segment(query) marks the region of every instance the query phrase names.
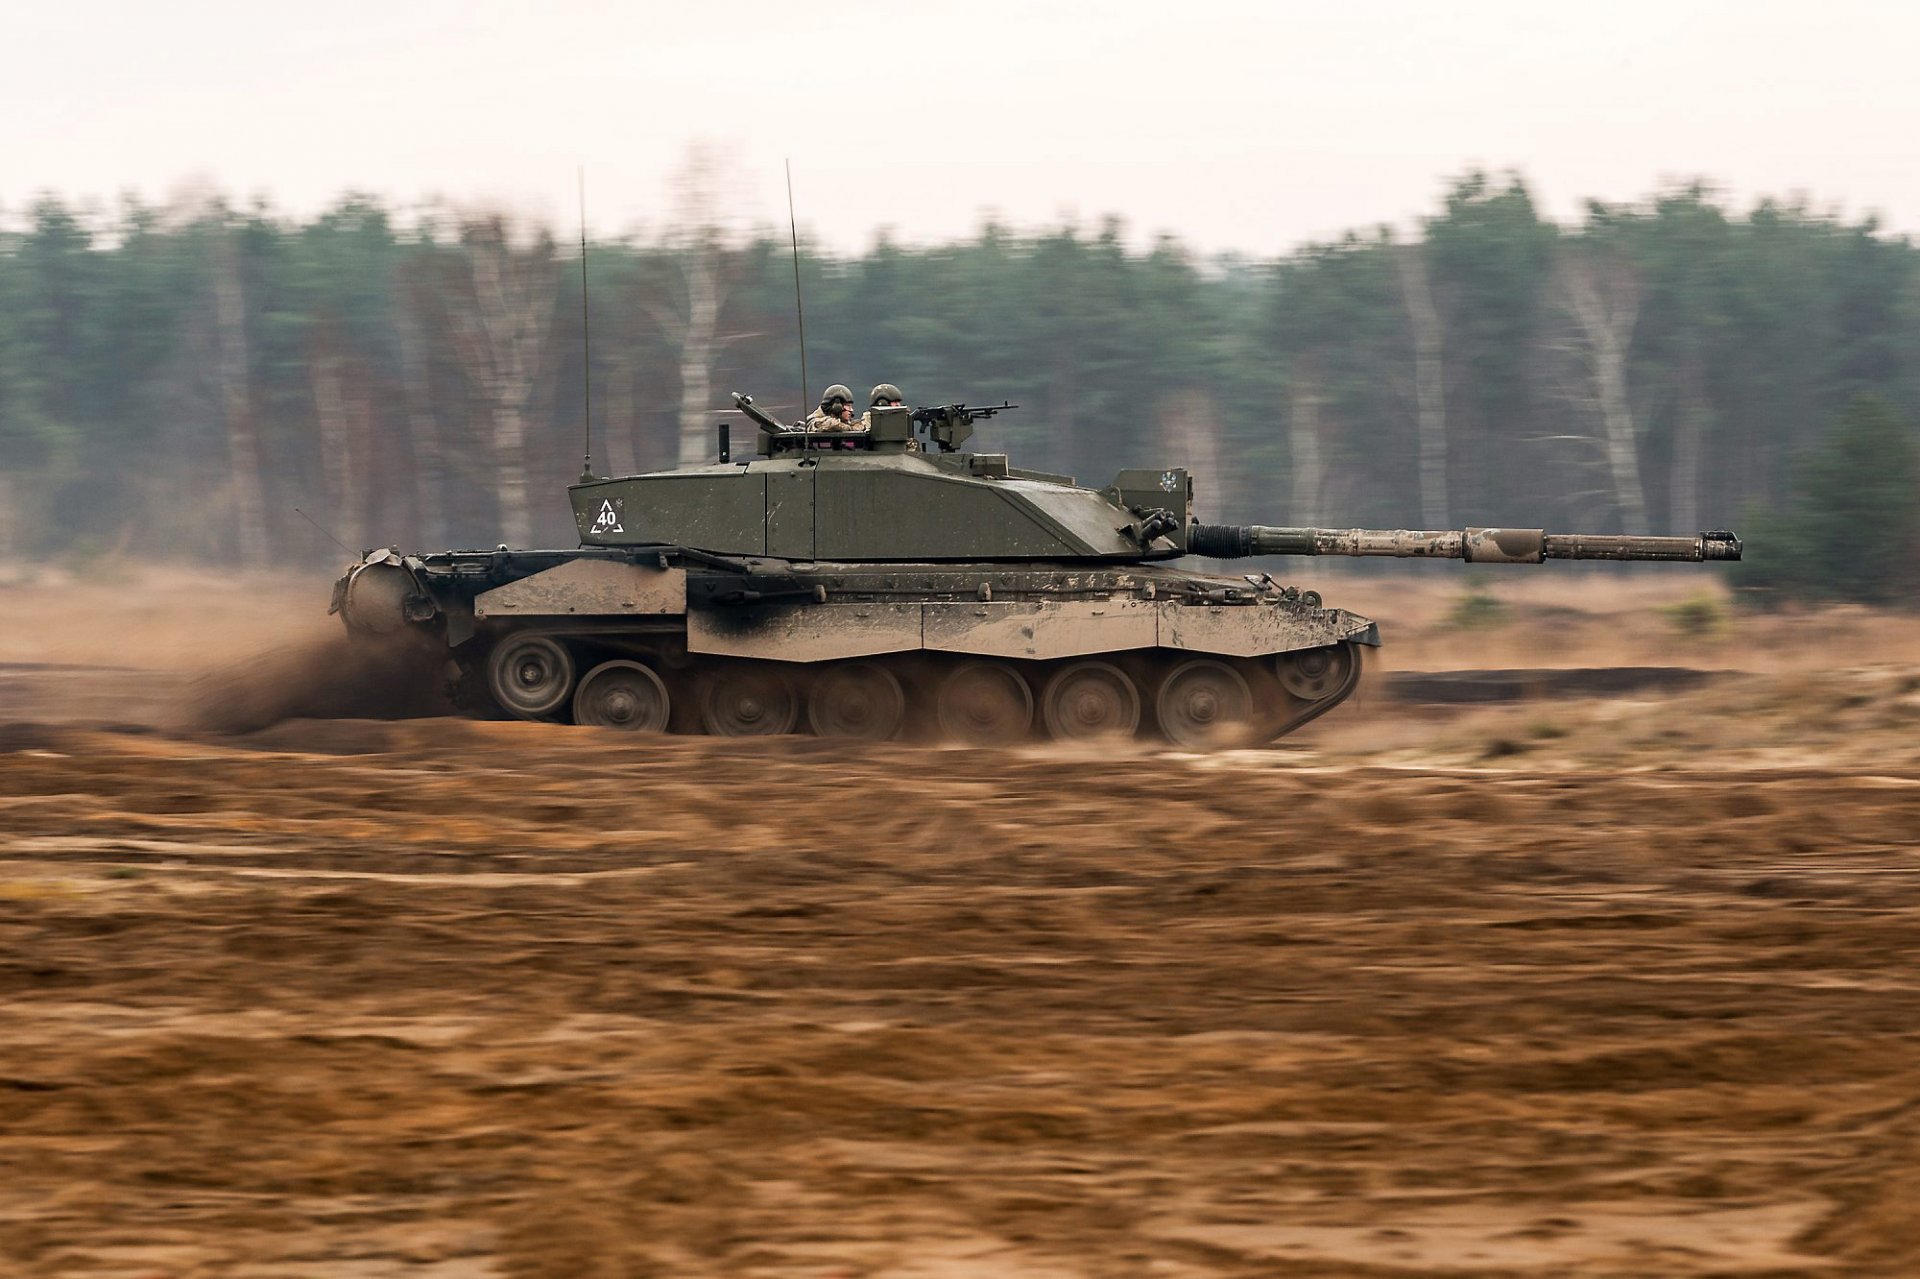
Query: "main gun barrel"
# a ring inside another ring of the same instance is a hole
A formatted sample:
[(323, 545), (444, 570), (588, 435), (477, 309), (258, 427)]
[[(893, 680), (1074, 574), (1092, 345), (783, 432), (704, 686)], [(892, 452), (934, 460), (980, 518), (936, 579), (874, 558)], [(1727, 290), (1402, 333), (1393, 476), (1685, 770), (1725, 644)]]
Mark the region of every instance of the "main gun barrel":
[(1541, 529), (1475, 528), (1451, 531), (1336, 529), (1194, 524), (1189, 531), (1188, 552), (1216, 559), (1268, 555), (1382, 556), (1400, 558), (1443, 558), (1485, 563), (1538, 563), (1548, 559), (1639, 561), (1733, 561), (1741, 559), (1742, 541), (1729, 530), (1706, 531), (1692, 537), (1603, 534), (1550, 534)]

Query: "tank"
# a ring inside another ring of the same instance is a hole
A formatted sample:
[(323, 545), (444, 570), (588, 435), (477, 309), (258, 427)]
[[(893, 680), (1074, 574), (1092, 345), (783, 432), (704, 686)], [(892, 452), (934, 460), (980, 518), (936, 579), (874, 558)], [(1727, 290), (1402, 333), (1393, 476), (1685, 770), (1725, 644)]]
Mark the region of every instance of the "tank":
[(736, 393), (735, 405), (756, 428), (752, 455), (733, 458), (730, 426), (720, 425), (714, 464), (619, 478), (584, 476), (568, 490), (580, 545), (567, 549), (368, 553), (337, 582), (332, 605), (355, 635), (423, 634), (446, 651), (455, 698), (478, 712), (628, 730), (741, 736), (797, 732), (877, 741), (920, 734), (977, 746), (1045, 737), (1066, 742), (1151, 735), (1181, 747), (1266, 743), (1326, 713), (1353, 694), (1378, 625), (1268, 574), (1204, 572), (1181, 561), (1305, 555), (1452, 559), (1518, 565), (1554, 559), (1736, 561), (1742, 545), (1729, 531), (1669, 537), (1545, 533), (1542, 529), (1384, 530), (1217, 525), (1196, 518), (1194, 481), (1184, 468), (1122, 470), (1105, 488), (1011, 465), (1005, 454), (966, 451), (977, 422), (1016, 405), (875, 408), (867, 430), (814, 430), (782, 424)]

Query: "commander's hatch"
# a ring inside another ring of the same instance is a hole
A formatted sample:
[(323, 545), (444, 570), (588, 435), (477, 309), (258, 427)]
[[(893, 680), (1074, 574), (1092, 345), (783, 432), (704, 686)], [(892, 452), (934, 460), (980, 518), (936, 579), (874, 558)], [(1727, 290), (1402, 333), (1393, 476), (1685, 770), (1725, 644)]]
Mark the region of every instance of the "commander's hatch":
[[(803, 452), (856, 450), (880, 453), (905, 453), (920, 447), (916, 438), (923, 424), (915, 420), (915, 410), (902, 405), (871, 408), (868, 416), (870, 430), (807, 430), (799, 425), (776, 432), (761, 427), (757, 439), (757, 453), (765, 458)], [(924, 429), (928, 451), (955, 452), (975, 433), (973, 418), (966, 412), (923, 411)]]
[[(868, 430), (809, 430), (796, 426), (776, 433), (761, 427), (757, 439), (757, 451), (763, 458), (813, 451), (838, 451), (855, 450), (879, 453), (904, 453), (914, 449), (916, 429), (912, 410), (904, 406), (872, 408), (869, 415), (871, 426)], [(959, 438), (971, 433), (970, 424)]]

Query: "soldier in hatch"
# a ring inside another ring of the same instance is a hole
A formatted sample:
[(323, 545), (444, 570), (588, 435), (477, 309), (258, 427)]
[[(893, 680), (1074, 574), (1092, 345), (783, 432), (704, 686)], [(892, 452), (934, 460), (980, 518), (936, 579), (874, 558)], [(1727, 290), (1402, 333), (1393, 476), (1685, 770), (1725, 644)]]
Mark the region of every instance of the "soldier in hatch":
[(843, 384), (835, 384), (828, 387), (822, 394), (819, 407), (805, 419), (805, 428), (810, 431), (837, 431), (864, 429), (854, 419), (851, 408), (852, 398), (851, 390)]
[(871, 428), (872, 408), (899, 406), (904, 403), (903, 396), (898, 387), (889, 383), (882, 383), (873, 387), (870, 393), (870, 409), (862, 415), (857, 424), (856, 429), (867, 430)]

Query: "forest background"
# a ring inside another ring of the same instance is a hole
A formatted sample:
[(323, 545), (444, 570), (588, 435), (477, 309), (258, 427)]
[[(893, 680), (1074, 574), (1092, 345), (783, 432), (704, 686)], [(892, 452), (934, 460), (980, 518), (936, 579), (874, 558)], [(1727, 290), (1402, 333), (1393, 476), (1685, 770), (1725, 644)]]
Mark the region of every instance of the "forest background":
[[(1750, 540), (1742, 582), (1780, 599), (1843, 597), (1910, 606), (1920, 593), (1920, 254), (1909, 241), (1791, 200), (1735, 211), (1704, 184), (1670, 189), (1630, 206), (1593, 204), (1578, 226), (1547, 221), (1520, 176), (1473, 173), (1452, 181), (1414, 239), (1364, 230), (1272, 260), (1197, 256), (1170, 237), (1136, 249), (1118, 222), (1018, 232), (989, 221), (967, 242), (911, 247), (882, 235), (859, 257), (800, 247), (812, 384), (898, 382), (912, 403), (1015, 401), (976, 441), (1026, 464), (1103, 483), (1121, 466), (1190, 466), (1208, 521), (1444, 528), (1506, 523), (1562, 530), (1686, 532), (1734, 525)], [(47, 195), (0, 232), (0, 555), (81, 565), (107, 557), (217, 561), (254, 567), (342, 560), (320, 524), (353, 546), (572, 545), (564, 485), (580, 473), (590, 348), (594, 467), (617, 474), (710, 461), (726, 392), (740, 389), (787, 418), (802, 412), (788, 229), (732, 225), (712, 188), (696, 183), (675, 224), (590, 246), (591, 343), (584, 342), (578, 251), (544, 228), (492, 213), (439, 208), (398, 213), (375, 199), (350, 195), (308, 222), (210, 197), (88, 211)]]

